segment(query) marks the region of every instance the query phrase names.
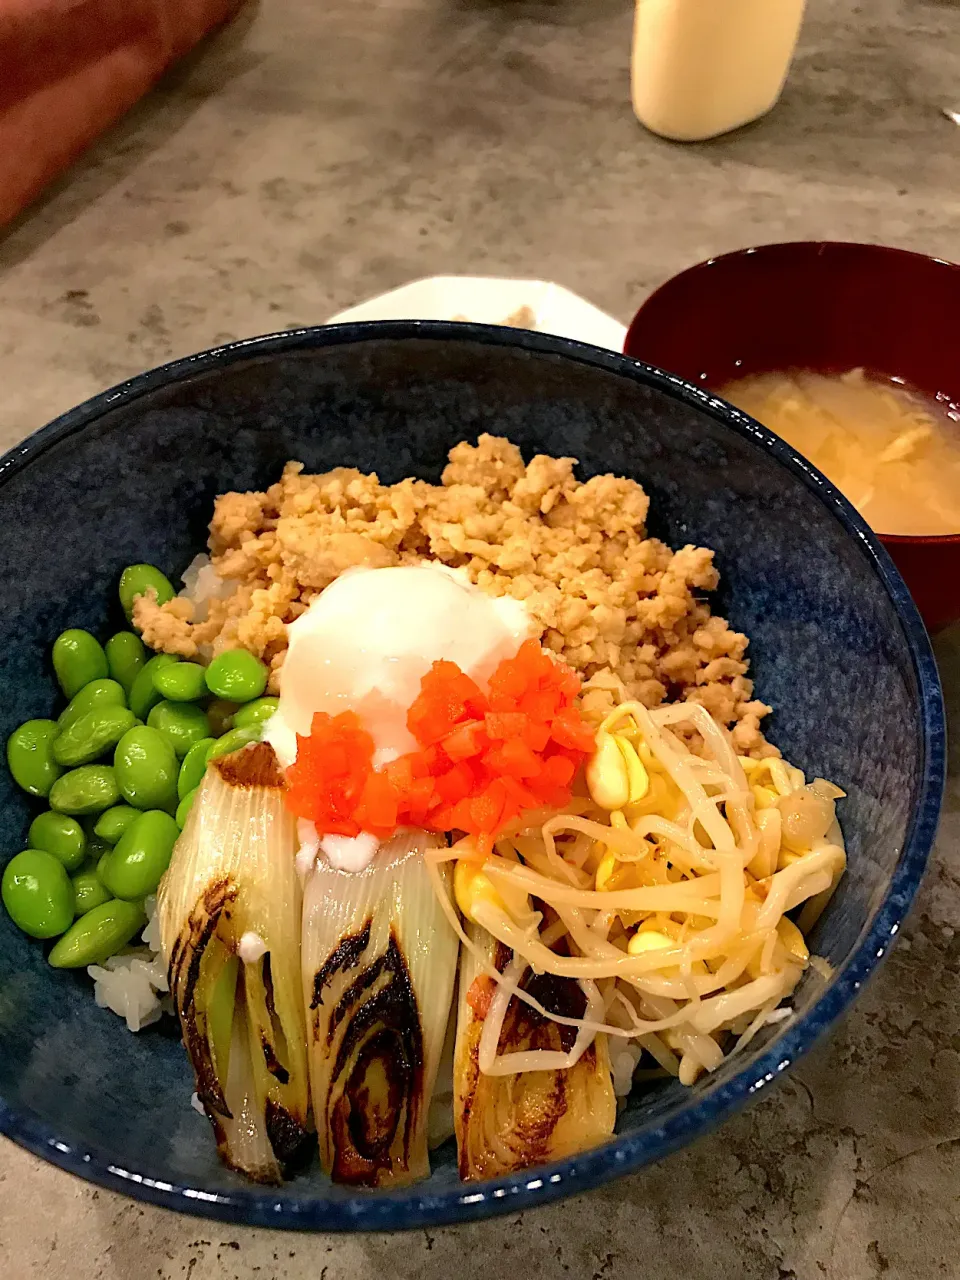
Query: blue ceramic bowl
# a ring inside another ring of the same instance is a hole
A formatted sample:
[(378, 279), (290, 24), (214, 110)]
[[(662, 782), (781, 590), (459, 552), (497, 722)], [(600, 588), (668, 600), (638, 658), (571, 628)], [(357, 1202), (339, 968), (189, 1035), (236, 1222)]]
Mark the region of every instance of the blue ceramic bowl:
[[(190, 1106), (192, 1078), (173, 1025), (130, 1035), (116, 1016), (95, 1006), (87, 976), (51, 971), (42, 946), (24, 937), (0, 912), (0, 1129), (28, 1149), (87, 1179), (168, 1207), (249, 1224), (318, 1229), (389, 1229), (460, 1221), (530, 1206), (587, 1188), (663, 1156), (712, 1127), (771, 1083), (845, 1010), (893, 940), (918, 884), (935, 833), (944, 772), (944, 718), (936, 669), (920, 619), (887, 555), (839, 493), (777, 437), (711, 395), (651, 367), (570, 341), (482, 326), (399, 322), (307, 330), (233, 344), (147, 373), (66, 414), (0, 460), (0, 732), (54, 708), (49, 644), (61, 629), (75, 624), (105, 635), (120, 621), (114, 596), (119, 571), (129, 562), (152, 561), (175, 577), (203, 545), (215, 494), (266, 486), (290, 457), (317, 471), (341, 465), (374, 470), (389, 483), (411, 474), (437, 479), (451, 444), (484, 431), (507, 435), (526, 450), (574, 455), (584, 476), (609, 471), (638, 478), (652, 496), (652, 532), (675, 545), (691, 542), (715, 548), (722, 579), (716, 608), (749, 635), (759, 694), (777, 708), (770, 730), (791, 761), (838, 782), (849, 794), (841, 809), (851, 865), (813, 940), (836, 972), (827, 985), (811, 972), (797, 993), (796, 1016), (690, 1090), (673, 1083), (633, 1098), (608, 1145), (551, 1167), (476, 1185), (459, 1185), (451, 1143), (440, 1152), (428, 1182), (394, 1194), (359, 1194), (333, 1187), (314, 1169), (279, 1190), (252, 1186), (219, 1165), (207, 1124)], [(0, 770), (0, 811), (8, 856), (22, 846), (33, 807)]]

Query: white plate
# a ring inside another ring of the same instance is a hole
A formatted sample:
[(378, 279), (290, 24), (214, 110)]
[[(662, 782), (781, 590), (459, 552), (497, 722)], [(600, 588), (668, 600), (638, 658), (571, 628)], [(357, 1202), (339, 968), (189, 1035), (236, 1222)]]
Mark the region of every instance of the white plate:
[(502, 324), (526, 307), (533, 314), (533, 324), (528, 317), (513, 321), (519, 327), (529, 328), (622, 352), (626, 335), (626, 327), (569, 290), (550, 282), (495, 278), (450, 276), (429, 278), (413, 282), (348, 309), (332, 317), (328, 323), (394, 319), (433, 320), (465, 320), (477, 323)]

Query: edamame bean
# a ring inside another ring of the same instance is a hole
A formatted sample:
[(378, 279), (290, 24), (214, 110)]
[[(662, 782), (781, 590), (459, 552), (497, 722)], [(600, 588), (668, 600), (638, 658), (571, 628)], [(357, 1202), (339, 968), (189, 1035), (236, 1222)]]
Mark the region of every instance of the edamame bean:
[(167, 577), (156, 567), (148, 564), (136, 564), (125, 569), (121, 575), (119, 586), (120, 601), (128, 620), (132, 620), (135, 599), (152, 588), (156, 593), (157, 603), (161, 605), (172, 599), (175, 593), (172, 585)]
[(109, 845), (115, 845), (125, 831), (140, 815), (140, 811), (126, 804), (119, 804), (108, 809), (99, 816), (94, 827), (95, 834)]
[(70, 629), (61, 633), (54, 642), (52, 652), (53, 664), (58, 681), (67, 698), (71, 700), (78, 691), (92, 681), (108, 677), (109, 671), (105, 651), (93, 635), (83, 629)]
[(205, 773), (210, 750), (213, 748), (216, 740), (211, 737), (206, 737), (195, 743), (186, 754), (181, 765), (177, 785), (179, 799), (183, 800), (186, 795), (197, 788), (202, 781)]
[(111, 895), (101, 882), (95, 870), (83, 868), (72, 877), (75, 903), (74, 908), (74, 915), (78, 917), (110, 900)]
[(179, 825), (168, 813), (158, 810), (151, 810), (141, 814), (120, 839), (114, 849), (105, 855), (102, 866), (98, 867), (98, 874), (106, 887), (115, 897), (127, 900), (140, 900), (155, 890), (168, 866), (174, 845), (180, 833)]
[(237, 728), (258, 727), (263, 725), (276, 711), (279, 705), (279, 699), (275, 697), (260, 697), (242, 706), (233, 715), (233, 727)]
[(66, 766), (74, 766), (90, 763), (115, 746), (123, 735), (135, 725), (135, 716), (128, 708), (116, 706), (97, 707), (79, 717), (57, 736), (53, 744), (53, 754), (57, 763)]
[(206, 669), (206, 680), (209, 690), (218, 697), (241, 703), (245, 703), (260, 697), (264, 692), (268, 677), (268, 669), (259, 659), (245, 649), (234, 649), (222, 653), (215, 658)]
[(56, 857), (68, 871), (74, 871), (82, 865), (85, 857), (87, 842), (86, 834), (79, 822), (67, 815), (50, 810), (38, 815), (31, 824), (27, 835), (30, 848), (45, 851)]
[(130, 691), (129, 704), (136, 717), (145, 721), (151, 708), (161, 700), (161, 695), (155, 686), (154, 679), (156, 672), (164, 667), (178, 663), (179, 659), (173, 654), (158, 654), (149, 660), (136, 677)]
[(152, 708), (148, 716), (147, 724), (161, 733), (168, 739), (178, 758), (183, 758), (194, 744), (211, 735), (209, 722), (204, 710), (195, 704), (163, 701)]
[(43, 850), (27, 849), (15, 856), (4, 870), (0, 890), (5, 908), (13, 921), (22, 931), (33, 937), (43, 939), (59, 936), (69, 927), (74, 915), (74, 890), (63, 864), (52, 854)]
[(147, 662), (145, 646), (139, 636), (133, 632), (119, 632), (110, 638), (104, 647), (110, 674), (124, 689), (128, 695), (137, 676)]
[(58, 727), (55, 721), (47, 719), (34, 719), (26, 722), (13, 731), (7, 742), (6, 751), (9, 770), (17, 784), (29, 794), (38, 797), (46, 797), (63, 771), (53, 757), (53, 743), (58, 734)]
[(49, 795), (51, 808), (60, 812), (75, 815), (97, 814), (116, 804), (120, 798), (120, 791), (114, 768), (106, 765), (85, 765), (62, 774), (52, 786)]
[(117, 745), (114, 762), (119, 789), (127, 803), (140, 810), (155, 809), (175, 810), (177, 799), (176, 787), (178, 771), (177, 759), (166, 735), (149, 726), (140, 726), (128, 730)]
[(235, 728), (217, 739), (208, 757), (208, 763), (217, 758), (240, 749), (248, 744), (259, 740), (259, 730), (249, 728)]
[(154, 685), (165, 699), (176, 702), (193, 702), (205, 697), (208, 693), (205, 676), (205, 669), (201, 664), (192, 662), (181, 662), (171, 666), (164, 667), (154, 672)]
[(125, 946), (146, 923), (146, 916), (141, 903), (126, 902), (114, 898), (93, 908), (77, 919), (53, 947), (48, 961), (54, 968), (79, 968), (104, 961)]
[(176, 811), (176, 822), (179, 829), (183, 830), (190, 812), (194, 803), (198, 788), (189, 791), (181, 800)]
[(127, 700), (123, 687), (114, 679), (99, 679), (91, 682), (82, 688), (71, 700), (56, 722), (61, 732), (67, 728), (83, 715), (95, 709), (110, 706), (126, 707)]

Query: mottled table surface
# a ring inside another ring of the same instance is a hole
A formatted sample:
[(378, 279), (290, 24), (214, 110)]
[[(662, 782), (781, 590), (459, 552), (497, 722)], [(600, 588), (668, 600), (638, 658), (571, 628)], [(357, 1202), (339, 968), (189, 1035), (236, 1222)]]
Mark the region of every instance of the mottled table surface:
[[(0, 444), (4, 449), (69, 405), (147, 366), (231, 338), (308, 323), (409, 279), (439, 273), (493, 274), (559, 280), (625, 321), (651, 287), (694, 260), (750, 243), (816, 237), (882, 241), (960, 261), (960, 131), (938, 109), (960, 103), (960, 8), (951, 0), (812, 0), (795, 70), (779, 110), (757, 126), (709, 145), (679, 148), (645, 135), (629, 111), (630, 0), (263, 0), (178, 70), (0, 242)], [(764, 1100), (711, 1137), (660, 1165), (593, 1194), (515, 1219), (403, 1237), (300, 1237), (230, 1228), (176, 1216), (89, 1187), (2, 1142), (0, 1147), (0, 1271), (6, 1277), (350, 1280), (497, 1276), (753, 1280), (863, 1280), (960, 1275), (960, 864), (957, 762), (936, 856), (903, 941), (840, 1030)], [(960, 712), (960, 634), (938, 644), (953, 714)]]

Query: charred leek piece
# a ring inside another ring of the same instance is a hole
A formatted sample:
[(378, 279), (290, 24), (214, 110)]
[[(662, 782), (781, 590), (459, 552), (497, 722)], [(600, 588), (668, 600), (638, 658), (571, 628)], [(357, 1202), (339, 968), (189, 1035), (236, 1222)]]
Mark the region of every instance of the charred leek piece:
[(219, 1152), (226, 1163), (258, 1181), (277, 1182), (305, 1148), (309, 1112), (305, 1030), (300, 973), (301, 891), (294, 864), (297, 845), (295, 823), (283, 804), (283, 784), (271, 747), (261, 744), (214, 760), (208, 769), (158, 894), (162, 944), (169, 963), (170, 988), (197, 1079), (197, 1092), (216, 1130)]
[[(461, 1179), (469, 1181), (493, 1177), (560, 1159), (599, 1144), (611, 1136), (617, 1114), (605, 1035), (599, 1035), (571, 1068), (556, 1070), (534, 1070), (504, 1075), (484, 1075), (480, 1070), (478, 1056), (483, 1025), (497, 989), (495, 980), (483, 972), (477, 959), (464, 947), (461, 959), (457, 1034), (454, 1065), (454, 1116)], [(512, 997), (506, 1010), (498, 1046), (499, 1054), (537, 1050), (570, 1052), (578, 1030), (549, 1020), (528, 1005)], [(534, 976), (528, 968), (518, 984), (547, 1009), (566, 1017), (583, 1017), (586, 999), (577, 982), (547, 974)], [(501, 973), (508, 967), (512, 953), (482, 928), (472, 923), (464, 925), (470, 938)]]
[(401, 832), (381, 848), (371, 866), (359, 873), (344, 873), (319, 860), (306, 885), (303, 920), (303, 970), (313, 1107), (323, 1167), (338, 1182), (367, 1187), (399, 1186), (428, 1175), (428, 1112), (450, 1012), (459, 942), (438, 904), (421, 852), (439, 841), (424, 832)]

